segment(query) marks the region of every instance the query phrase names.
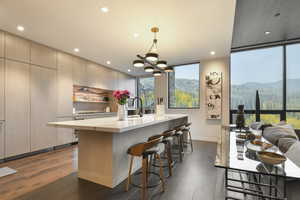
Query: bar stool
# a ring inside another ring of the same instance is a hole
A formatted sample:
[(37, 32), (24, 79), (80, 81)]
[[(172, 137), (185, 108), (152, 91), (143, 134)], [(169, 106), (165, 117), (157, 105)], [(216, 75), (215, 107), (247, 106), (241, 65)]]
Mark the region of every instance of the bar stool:
[(185, 137), (186, 135), (187, 141), (182, 142), (185, 144), (190, 144), (191, 150), (192, 153), (193, 151), (193, 146), (191, 134), (190, 127), (192, 123), (187, 123), (186, 122), (185, 127), (182, 131), (184, 135)]
[[(163, 138), (162, 142), (164, 145), (165, 146), (164, 151), (166, 157), (160, 157), (163, 159), (167, 159), (168, 163), (167, 165), (163, 165), (162, 167), (164, 168), (168, 167), (169, 175), (170, 176), (172, 176), (172, 169), (174, 162), (173, 164), (172, 151), (172, 145), (173, 137), (175, 133), (175, 130), (171, 129), (173, 130), (168, 130), (164, 132), (160, 135), (156, 135), (152, 136), (147, 140), (150, 141), (152, 140), (160, 137), (163, 136)], [(154, 163), (152, 163), (153, 161), (153, 159), (151, 155), (150, 162), (150, 166), (158, 167), (160, 166), (156, 165), (156, 159), (154, 159)]]
[[(159, 145), (162, 141), (164, 136), (160, 136), (160, 137), (147, 142), (136, 144), (130, 147), (127, 152), (130, 156), (131, 154), (130, 164), (127, 182), (126, 187), (126, 191), (130, 190), (129, 189), (129, 186), (132, 185), (136, 187), (142, 188), (141, 195), (143, 200), (148, 198), (147, 197), (147, 189), (151, 187), (155, 187), (157, 185), (153, 186), (148, 186), (148, 178), (149, 174), (153, 174), (159, 176), (161, 185), (162, 192), (164, 192), (165, 188), (164, 182), (163, 171), (160, 154), (162, 150), (160, 149)], [(142, 184), (140, 185), (136, 185), (131, 182), (131, 176), (133, 161), (134, 157), (142, 157)], [(150, 156), (152, 156), (153, 154), (157, 160), (158, 158), (160, 168), (160, 172), (159, 175), (153, 172), (149, 172), (149, 165), (148, 161)]]
[(177, 144), (176, 144), (178, 147), (178, 152), (175, 154), (179, 154), (179, 161), (182, 162), (183, 160), (184, 151), (183, 150), (183, 130), (185, 127), (185, 125), (182, 125), (178, 126), (174, 128), (175, 130), (175, 132), (173, 136), (174, 137), (177, 139)]

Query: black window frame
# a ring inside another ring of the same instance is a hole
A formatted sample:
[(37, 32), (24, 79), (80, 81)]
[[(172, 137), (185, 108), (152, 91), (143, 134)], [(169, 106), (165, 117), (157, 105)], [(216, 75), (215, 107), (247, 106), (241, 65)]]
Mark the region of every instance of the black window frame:
[(171, 66), (175, 69), (177, 67), (181, 67), (187, 65), (198, 64), (199, 70), (199, 87), (198, 89), (199, 93), (198, 104), (199, 106), (193, 107), (171, 107), (170, 104), (170, 89), (169, 85), (170, 79), (169, 73), (168, 72), (167, 78), (167, 82), (168, 94), (167, 99), (168, 97), (168, 109), (177, 110), (175, 109), (182, 110), (187, 110), (196, 109), (200, 109), (200, 101), (201, 94), (200, 91), (201, 83), (201, 79), (200, 62), (198, 61), (196, 62), (182, 64), (176, 65)]
[[(282, 104), (282, 109), (280, 110), (260, 110), (261, 115), (262, 114), (279, 114), (280, 116), (280, 120), (286, 120), (286, 117), (287, 113), (300, 113), (300, 109), (287, 109), (287, 100), (286, 102), (287, 96), (287, 52), (286, 50), (288, 45), (300, 44), (300, 40), (297, 40), (293, 41), (281, 41), (274, 43), (265, 44), (258, 46), (253, 45), (253, 46), (244, 47), (236, 48), (231, 50), (231, 54), (233, 53), (252, 50), (264, 49), (268, 48), (281, 46), (282, 48), (283, 59), (282, 62), (283, 62), (282, 66), (283, 68), (282, 72), (283, 80), (282, 78), (283, 83), (282, 88), (283, 86), (282, 93), (283, 91), (282, 97), (283, 99)], [(229, 116), (231, 125), (233, 122), (233, 115), (237, 113), (237, 109), (231, 109), (231, 58), (230, 60), (229, 78), (230, 84), (230, 89), (229, 87), (230, 94), (229, 105), (230, 111)], [(245, 114), (255, 114), (255, 109), (253, 110), (245, 110)]]

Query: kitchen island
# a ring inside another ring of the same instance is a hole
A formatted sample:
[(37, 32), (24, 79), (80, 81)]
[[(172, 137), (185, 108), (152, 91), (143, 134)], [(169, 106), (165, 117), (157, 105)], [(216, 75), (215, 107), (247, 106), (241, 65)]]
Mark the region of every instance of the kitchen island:
[[(79, 135), (78, 166), (78, 177), (87, 180), (112, 188), (116, 186), (128, 177), (129, 157), (127, 154), (127, 149), (134, 144), (147, 141), (147, 138), (153, 135), (160, 134), (165, 131), (181, 124), (186, 123), (188, 119), (187, 115), (177, 114), (175, 115), (166, 115), (162, 116), (150, 115), (144, 115), (144, 117), (138, 118), (130, 118), (125, 121), (118, 121), (117, 117), (97, 118), (93, 119), (57, 122), (49, 122), (48, 125), (58, 127), (69, 128), (76, 129)], [(141, 167), (140, 159), (137, 159), (133, 167), (133, 173)]]

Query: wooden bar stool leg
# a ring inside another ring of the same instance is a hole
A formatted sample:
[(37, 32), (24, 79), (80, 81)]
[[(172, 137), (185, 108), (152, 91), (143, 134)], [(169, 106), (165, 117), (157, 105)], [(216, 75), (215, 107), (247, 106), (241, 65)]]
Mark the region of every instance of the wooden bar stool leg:
[(163, 171), (163, 165), (159, 154), (156, 154), (156, 156), (159, 162), (160, 170), (160, 176), (162, 183), (162, 192), (166, 191), (165, 190), (165, 185)]
[(132, 156), (131, 155), (129, 170), (127, 181), (126, 187), (126, 191), (130, 190), (129, 189), (129, 187), (131, 183), (131, 176), (133, 161), (134, 157)]
[(146, 200), (147, 198), (147, 159), (148, 159), (146, 156), (144, 159), (143, 157), (142, 164), (142, 193), (141, 197), (142, 195), (142, 200)]
[(189, 137), (191, 149), (192, 153), (193, 151), (193, 144), (191, 134), (190, 130), (189, 132)]

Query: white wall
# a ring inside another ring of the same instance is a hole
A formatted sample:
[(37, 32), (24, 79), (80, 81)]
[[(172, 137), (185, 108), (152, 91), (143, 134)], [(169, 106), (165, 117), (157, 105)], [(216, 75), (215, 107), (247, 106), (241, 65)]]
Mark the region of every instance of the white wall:
[[(219, 58), (207, 60), (200, 61), (200, 109), (167, 109), (167, 99), (168, 93), (167, 82), (167, 78), (166, 74), (161, 77), (156, 78), (155, 84), (156, 88), (155, 92), (157, 97), (164, 97), (166, 105), (166, 113), (183, 113), (189, 115), (189, 119), (192, 123), (191, 132), (192, 130), (192, 136), (194, 140), (199, 140), (216, 142), (221, 132), (221, 124), (229, 124), (229, 57), (225, 58)], [(207, 120), (206, 117), (205, 94), (205, 75), (212, 71), (222, 72), (223, 76), (223, 80), (222, 116), (222, 120)]]

